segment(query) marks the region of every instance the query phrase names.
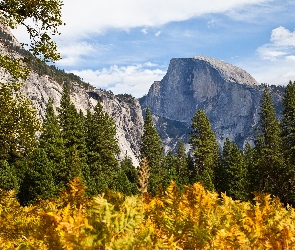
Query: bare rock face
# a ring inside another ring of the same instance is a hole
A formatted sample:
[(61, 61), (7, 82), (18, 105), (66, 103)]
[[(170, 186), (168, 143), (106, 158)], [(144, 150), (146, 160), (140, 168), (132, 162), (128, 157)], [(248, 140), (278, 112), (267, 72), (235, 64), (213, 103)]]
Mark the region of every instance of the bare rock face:
[[(243, 70), (230, 64), (212, 58), (201, 56), (197, 56), (192, 58), (187, 58), (171, 59), (167, 73), (162, 80), (153, 84), (150, 89), (148, 95), (141, 100), (144, 107), (149, 107), (155, 115), (174, 121), (183, 122), (182, 128), (187, 123), (187, 133), (177, 137), (184, 139), (188, 137), (188, 130), (191, 119), (199, 107), (203, 109), (209, 118), (212, 127), (221, 146), (222, 146), (227, 136), (231, 141), (236, 141), (242, 148), (246, 140), (247, 142), (253, 140), (254, 128), (256, 125), (259, 117), (258, 113), (263, 89), (252, 76)], [(279, 95), (274, 97), (276, 102), (280, 101), (281, 97)], [(169, 143), (169, 136), (162, 138)], [(162, 126), (156, 123), (157, 128)], [(168, 144), (168, 149), (173, 146)]]
[[(77, 84), (73, 83), (70, 89), (71, 100), (74, 104), (79, 112), (80, 109), (85, 115), (88, 108), (93, 109), (97, 103), (98, 99), (100, 101), (104, 109), (113, 119), (116, 125), (117, 132), (116, 137), (118, 141), (120, 152), (119, 159), (123, 159), (127, 154), (132, 160), (134, 165), (139, 165), (139, 142), (142, 135), (143, 121), (141, 109), (138, 100), (130, 96), (115, 96), (113, 93), (101, 90), (91, 87), (88, 89), (83, 88)], [(22, 91), (26, 97), (32, 100), (37, 109), (39, 117), (44, 117), (46, 110), (46, 106), (50, 97), (53, 101), (55, 109), (60, 106), (60, 101), (62, 93), (62, 87), (50, 77), (45, 75), (40, 77), (37, 73), (32, 73), (29, 77), (22, 89)]]

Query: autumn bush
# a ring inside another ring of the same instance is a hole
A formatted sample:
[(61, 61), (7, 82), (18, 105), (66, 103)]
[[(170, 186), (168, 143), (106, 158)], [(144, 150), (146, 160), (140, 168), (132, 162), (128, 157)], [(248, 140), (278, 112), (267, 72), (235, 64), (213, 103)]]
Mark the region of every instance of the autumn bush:
[(180, 190), (173, 181), (165, 192), (154, 197), (145, 194), (141, 196), (125, 196), (117, 192), (108, 191), (104, 194), (91, 198), (84, 195), (86, 187), (82, 185), (80, 179), (74, 179), (60, 195), (59, 197), (51, 200), (39, 200), (32, 205), (24, 207), (20, 206), (12, 191), (0, 191), (0, 249), (50, 249), (54, 250), (65, 249), (194, 249), (295, 249), (295, 215), (293, 207), (286, 207), (276, 198), (269, 195), (257, 194), (253, 202), (242, 202), (232, 199), (224, 194), (220, 198), (217, 193), (205, 190), (201, 184), (197, 183)]

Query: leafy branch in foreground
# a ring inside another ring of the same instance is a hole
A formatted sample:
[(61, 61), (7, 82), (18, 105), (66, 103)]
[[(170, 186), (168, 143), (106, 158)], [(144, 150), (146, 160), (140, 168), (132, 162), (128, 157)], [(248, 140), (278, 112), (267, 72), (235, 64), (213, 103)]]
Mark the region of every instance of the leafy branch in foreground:
[[(61, 18), (61, 9), (63, 4), (61, 0), (6, 0), (0, 2), (0, 24), (3, 30), (7, 28), (15, 29), (19, 26), (23, 26), (25, 27), (30, 39), (30, 44), (21, 44), (24, 45), (29, 46), (29, 51), (35, 56), (46, 62), (60, 60), (61, 56), (57, 51), (57, 44), (52, 40), (52, 36), (58, 35), (60, 34), (58, 30), (59, 26), (63, 25)], [(30, 57), (21, 58), (9, 50), (0, 56), (0, 65), (16, 79), (21, 78), (25, 80), (29, 73), (29, 69), (24, 65)]]

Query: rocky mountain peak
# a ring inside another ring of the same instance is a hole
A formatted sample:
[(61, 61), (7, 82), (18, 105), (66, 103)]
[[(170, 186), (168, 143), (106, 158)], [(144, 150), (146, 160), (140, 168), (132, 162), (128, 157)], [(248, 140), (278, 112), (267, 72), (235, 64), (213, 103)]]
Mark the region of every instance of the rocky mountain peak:
[[(185, 127), (189, 128), (193, 116), (199, 107), (203, 109), (209, 118), (212, 127), (221, 147), (227, 137), (231, 140), (237, 142), (241, 148), (246, 141), (253, 141), (254, 128), (258, 121), (260, 100), (262, 95), (263, 89), (251, 75), (244, 70), (240, 68), (219, 60), (203, 56), (197, 56), (190, 58), (177, 58), (171, 59), (167, 73), (160, 82), (155, 82), (151, 87), (148, 94), (140, 101), (144, 107), (149, 107), (154, 115), (165, 118), (167, 129), (171, 123), (180, 122), (184, 125), (177, 124), (174, 130), (183, 131)], [(165, 133), (166, 144), (171, 144), (175, 143), (174, 138)], [(177, 139), (188, 137), (188, 129), (186, 134), (179, 135)], [(275, 102), (279, 102), (282, 97), (278, 95), (274, 98)], [(162, 128), (161, 124), (156, 124), (156, 128)]]
[(201, 61), (208, 63), (211, 67), (218, 71), (219, 73), (226, 81), (234, 83), (243, 84), (251, 86), (258, 86), (259, 84), (249, 73), (244, 70), (229, 63), (219, 60), (206, 56), (198, 55), (191, 58), (196, 60)]

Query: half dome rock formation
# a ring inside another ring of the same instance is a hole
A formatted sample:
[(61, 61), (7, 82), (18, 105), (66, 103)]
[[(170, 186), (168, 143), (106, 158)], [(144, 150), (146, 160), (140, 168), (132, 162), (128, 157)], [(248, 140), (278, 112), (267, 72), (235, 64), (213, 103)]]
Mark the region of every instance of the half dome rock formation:
[[(255, 79), (248, 73), (244, 70), (222, 61), (208, 57), (202, 56), (196, 56), (191, 58), (175, 58), (171, 60), (167, 73), (161, 81), (155, 82), (151, 87), (148, 94), (141, 100), (143, 107), (149, 107), (155, 115), (187, 124), (187, 129), (190, 125), (191, 119), (198, 108), (204, 109), (209, 119), (221, 147), (227, 137), (237, 142), (241, 148), (246, 141), (251, 141), (253, 138), (254, 128), (257, 124), (260, 101), (262, 94), (263, 86), (259, 85)], [(280, 101), (281, 97), (277, 96), (276, 101)], [(165, 138), (169, 141), (172, 138)]]

